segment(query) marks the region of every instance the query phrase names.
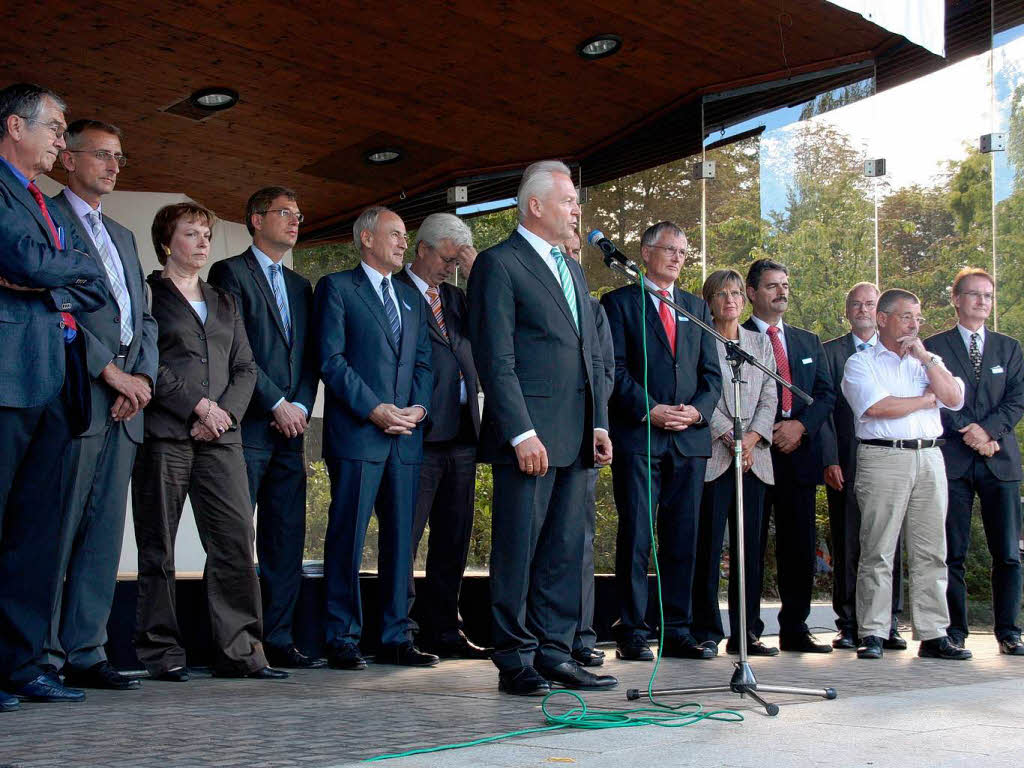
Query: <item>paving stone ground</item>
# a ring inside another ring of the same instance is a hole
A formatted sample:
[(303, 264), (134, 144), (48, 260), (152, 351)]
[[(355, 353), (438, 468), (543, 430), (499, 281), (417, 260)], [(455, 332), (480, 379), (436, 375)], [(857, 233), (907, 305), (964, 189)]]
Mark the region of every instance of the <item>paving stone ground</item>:
[[(545, 724), (538, 699), (513, 697), (498, 693), (496, 671), (488, 662), (444, 661), (436, 668), (421, 670), (372, 665), (360, 672), (326, 670), (298, 671), (287, 681), (215, 680), (200, 670), (185, 684), (144, 681), (141, 690), (124, 692), (90, 691), (82, 704), (23, 704), (19, 712), (0, 714), (0, 767), (179, 768), (218, 766), (225, 768), (329, 768), (380, 754), (467, 740)], [(784, 721), (788, 712), (812, 712), (825, 720), (850, 698), (919, 695), (929, 689), (962, 689), (1024, 678), (1024, 659), (1000, 656), (993, 638), (972, 636), (970, 645), (976, 657), (970, 663), (917, 659), (915, 642), (907, 652), (888, 652), (881, 661), (858, 661), (852, 651), (819, 656), (784, 653), (776, 657), (750, 661), (761, 684), (837, 688), (840, 702), (779, 695), (768, 696), (783, 707), (776, 721)], [(655, 684), (659, 688), (727, 684), (734, 667), (722, 644), (722, 655), (711, 661), (664, 659)], [(744, 724), (702, 723), (682, 729), (638, 728), (615, 732), (615, 739), (629, 743), (661, 737), (682, 745), (697, 734), (721, 733), (722, 744), (757, 730)], [(531, 765), (538, 764), (536, 748), (531, 759), (508, 759), (551, 735), (518, 737), (501, 745), (448, 752), (464, 765)], [(646, 687), (651, 664), (616, 661), (611, 647), (604, 670), (619, 677), (620, 685), (614, 692), (585, 694), (591, 707), (626, 707), (625, 689)], [(672, 704), (694, 699), (709, 708), (731, 707), (742, 712), (761, 729), (766, 718), (753, 702), (728, 693), (670, 699)], [(577, 732), (557, 734), (566, 745), (590, 735)], [(504, 755), (502, 762), (476, 762), (474, 755)], [(411, 758), (383, 763), (402, 767), (422, 764)], [(707, 765), (722, 764), (709, 753)]]

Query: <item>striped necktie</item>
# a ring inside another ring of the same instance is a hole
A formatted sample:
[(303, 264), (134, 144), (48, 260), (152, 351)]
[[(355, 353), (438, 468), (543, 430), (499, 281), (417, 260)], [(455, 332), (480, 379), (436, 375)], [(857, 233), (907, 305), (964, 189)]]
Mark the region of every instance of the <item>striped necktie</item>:
[(431, 310), (444, 338), (450, 341), (443, 313), (438, 289), (435, 287), (428, 287), (425, 292), (429, 302)]
[(132, 310), (127, 288), (121, 275), (114, 262), (114, 256), (108, 246), (108, 241), (102, 224), (101, 215), (98, 211), (88, 211), (87, 217), (90, 224), (92, 239), (99, 253), (119, 309), (120, 319), (120, 340), (122, 345), (130, 345), (134, 334), (132, 320)]
[(975, 382), (979, 381), (981, 374), (982, 354), (979, 345), (979, 334), (975, 332), (970, 334), (969, 356), (973, 371)]
[(284, 290), (282, 276), (282, 267), (277, 263), (270, 265), (271, 280), (270, 281), (285, 332), (286, 338), (289, 344), (292, 344), (292, 332), (288, 308), (285, 302)]
[(382, 300), (386, 315), (396, 347), (400, 349), (400, 323), (397, 308), (391, 296), (390, 285), (390, 281), (385, 277), (381, 283), (381, 292)]
[[(43, 196), (37, 185), (33, 182), (28, 182), (27, 189), (40, 209), (43, 217), (48, 227), (56, 248), (64, 251), (64, 245), (60, 240), (59, 232), (50, 215)], [(72, 314), (62, 311), (60, 313), (64, 327), (64, 337), (65, 343), (71, 343), (77, 336), (77, 324)]]
[(555, 262), (557, 269), (562, 290), (571, 312), (576, 329), (579, 330), (579, 322), (575, 288), (568, 268), (565, 262), (564, 257), (559, 248), (553, 247), (551, 250), (551, 255)]
[[(779, 337), (779, 330), (777, 326), (769, 326), (766, 331), (772, 346), (778, 373), (786, 382), (792, 384), (792, 378), (787, 355)], [(793, 402), (791, 389), (782, 387), (781, 404), (782, 411), (788, 413), (792, 411)]]

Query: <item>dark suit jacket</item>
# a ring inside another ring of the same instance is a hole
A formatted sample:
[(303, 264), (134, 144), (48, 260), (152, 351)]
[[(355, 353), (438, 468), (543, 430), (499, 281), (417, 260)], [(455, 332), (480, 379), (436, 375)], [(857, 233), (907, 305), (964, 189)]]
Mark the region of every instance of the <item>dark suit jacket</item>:
[[(783, 327), (792, 379), (793, 383), (813, 398), (813, 403), (807, 406), (802, 399), (794, 396), (791, 418), (798, 420), (805, 426), (806, 433), (795, 451), (789, 454), (773, 451), (773, 458), (778, 468), (778, 461), (785, 461), (800, 483), (823, 485), (823, 472), (825, 464), (827, 434), (822, 431), (833, 409), (836, 391), (833, 385), (830, 371), (823, 347), (817, 335), (805, 330), (783, 323)], [(775, 422), (782, 421), (782, 386), (777, 384), (779, 399)], [(751, 317), (742, 326), (755, 332), (760, 332)]]
[(302, 451), (302, 439), (289, 439), (271, 427), (273, 406), (283, 397), (286, 401), (301, 403), (312, 417), (317, 390), (315, 347), (312, 337), (312, 288), (307, 280), (287, 267), (282, 270), (284, 285), (288, 297), (293, 343), (289, 345), (274, 295), (263, 269), (250, 248), (241, 254), (215, 263), (210, 268), (208, 282), (235, 296), (257, 368), (257, 378), (252, 398), (242, 420), (242, 440), (247, 447), (270, 449), (278, 445)]
[(599, 350), (601, 354), (603, 375), (599, 379), (601, 390), (599, 401), (607, 405), (614, 389), (615, 373), (615, 362), (614, 343), (606, 314), (599, 300), (590, 295), (589, 298), (594, 316)]
[(257, 373), (243, 323), (233, 296), (200, 280), (200, 288), (207, 305), (208, 315), (205, 325), (175, 285), (157, 269), (147, 279), (152, 295), (152, 314), (158, 324), (159, 366), (154, 396), (146, 410), (145, 437), (185, 440), (190, 438), (190, 431), (197, 418), (193, 409), (204, 396), (210, 398), (233, 417), (234, 426), (218, 439), (223, 443), (241, 443), (241, 436), (237, 426), (246, 410), (253, 391)]
[(841, 384), (847, 359), (856, 352), (856, 344), (860, 342), (849, 332), (824, 343), (823, 347), (835, 393), (835, 402), (829, 419), (823, 427), (823, 462), (825, 466), (839, 465), (843, 473), (845, 486), (853, 481), (855, 469), (857, 444), (854, 415), (841, 389)]
[(35, 200), (4, 163), (0, 162), (0, 276), (17, 285), (45, 289), (41, 292), (18, 291), (0, 288), (0, 329), (3, 341), (3, 353), (0, 357), (0, 407), (26, 408), (46, 404), (59, 393), (65, 378), (65, 353), (60, 310), (77, 315), (106, 303), (109, 298), (103, 282), (104, 272), (86, 252), (86, 246), (58, 210), (50, 210), (54, 224), (67, 232), (65, 251), (54, 247), (49, 229)]
[(976, 384), (967, 349), (958, 329), (954, 328), (929, 337), (924, 343), (927, 349), (942, 357), (947, 369), (963, 380), (966, 389), (964, 407), (957, 412), (941, 409), (945, 443), (942, 447), (948, 479), (962, 478), (969, 471), (972, 460), (980, 455), (965, 445), (959, 429), (973, 422), (984, 428), (999, 443), (1000, 449), (993, 457), (984, 460), (995, 476), (1003, 481), (1020, 481), (1022, 477), (1020, 451), (1014, 428), (1024, 414), (1024, 361), (1019, 343), (1011, 337), (986, 329), (980, 379)]
[[(87, 251), (102, 269), (109, 300), (98, 308), (75, 318), (85, 338), (86, 359), (90, 380), (92, 419), (84, 436), (98, 434), (106, 427), (111, 407), (119, 394), (100, 379), (101, 372), (116, 356), (120, 347), (120, 311), (100, 255), (89, 233), (85, 230), (66, 196), (62, 193), (50, 199), (47, 208), (59, 210), (70, 224), (71, 228), (86, 245)], [(129, 374), (144, 374), (155, 386), (158, 363), (156, 323), (149, 311), (144, 276), (133, 233), (105, 214), (102, 220), (116, 248), (122, 265), (133, 314), (133, 336), (125, 361), (124, 371)], [(134, 443), (142, 443), (144, 432), (144, 411), (121, 425)]]
[[(479, 437), (480, 428), (479, 383), (470, 343), (467, 335), (468, 307), (465, 295), (458, 287), (447, 283), (442, 283), (439, 288), (442, 311), (449, 338), (444, 337), (429, 305), (424, 297), (431, 347), (431, 363), (434, 383), (430, 409), (431, 425), (424, 438), (427, 443), (447, 441), (455, 438), (459, 429), (461, 416), (459, 374), (461, 370), (465, 382), (467, 398), (475, 433)], [(404, 269), (395, 274), (395, 279), (407, 285), (419, 294), (419, 290)]]
[[(722, 379), (714, 338), (692, 323), (677, 314), (675, 355), (673, 356), (663, 325), (651, 299), (638, 286), (630, 285), (607, 293), (602, 299), (613, 338), (616, 362), (615, 385), (609, 408), (609, 418), (615, 450), (630, 453), (645, 453), (647, 449), (647, 409), (659, 404), (692, 404), (703, 417), (702, 423), (682, 431), (671, 431), (655, 428), (651, 430), (652, 454), (662, 454), (673, 446), (682, 456), (705, 457), (711, 456), (711, 438), (708, 426), (721, 395)], [(674, 286), (672, 300), (709, 324), (711, 319), (706, 302)], [(648, 396), (644, 391), (644, 338), (646, 342)]]
[(593, 466), (592, 429), (607, 428), (607, 410), (600, 397), (601, 356), (597, 346), (595, 322), (583, 271), (573, 259), (565, 259), (575, 287), (579, 325), (578, 330), (560, 284), (534, 248), (516, 231), (508, 239), (478, 255), (467, 286), (470, 315), (469, 331), (475, 360), (485, 398), (478, 459), (487, 463), (514, 463), (515, 455), (509, 441), (533, 428), (545, 446), (551, 467), (569, 467), (581, 456), (585, 466)]
[(324, 435), (323, 452), (326, 458), (371, 461), (385, 461), (396, 442), (400, 461), (409, 464), (421, 463), (424, 430), (429, 428), (429, 422), (420, 425), (408, 436), (389, 436), (369, 420), (369, 415), (380, 403), (390, 403), (402, 408), (418, 404), (429, 412), (433, 382), (430, 365), (431, 352), (426, 314), (426, 305), (419, 293), (404, 283), (391, 281), (401, 319), (401, 344), (396, 348), (381, 300), (361, 264), (353, 269), (324, 276), (318, 283), (314, 295), (314, 318), (318, 350), (318, 371), (325, 385)]

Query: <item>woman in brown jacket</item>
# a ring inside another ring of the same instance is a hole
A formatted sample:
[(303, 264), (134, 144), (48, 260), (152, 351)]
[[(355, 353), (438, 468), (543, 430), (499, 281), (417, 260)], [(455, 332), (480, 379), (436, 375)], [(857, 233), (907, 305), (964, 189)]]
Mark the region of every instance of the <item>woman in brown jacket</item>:
[(287, 673), (269, 667), (262, 646), (261, 596), (253, 556), (254, 530), (239, 425), (254, 388), (257, 370), (240, 316), (231, 295), (210, 286), (198, 277), (208, 258), (214, 217), (210, 211), (191, 202), (163, 207), (156, 216), (151, 231), (159, 261), (165, 268), (149, 275), (153, 316), (159, 325), (159, 364), (154, 396), (147, 409), (144, 440), (133, 470), (133, 512), (139, 564), (135, 645), (138, 656), (153, 678), (180, 682), (188, 679), (185, 652), (175, 612), (174, 543), (186, 495), (190, 498), (200, 538), (207, 555), (205, 571), (211, 628), (216, 651), (213, 672), (224, 677), (287, 678)]

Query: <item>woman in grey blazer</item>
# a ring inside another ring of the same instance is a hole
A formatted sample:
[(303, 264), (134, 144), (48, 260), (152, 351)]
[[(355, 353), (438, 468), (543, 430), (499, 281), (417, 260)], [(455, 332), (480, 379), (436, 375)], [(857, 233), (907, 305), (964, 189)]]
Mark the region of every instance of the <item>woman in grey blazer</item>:
[(246, 472), (238, 426), (252, 394), (258, 372), (233, 296), (210, 286), (197, 276), (208, 258), (214, 214), (192, 202), (167, 206), (156, 213), (151, 234), (162, 269), (154, 272), (148, 280), (152, 296), (152, 314), (158, 325), (159, 363), (154, 395), (147, 411), (144, 442), (133, 470), (133, 511), (139, 563), (135, 645), (138, 656), (153, 678), (181, 682), (188, 679), (185, 653), (175, 610), (174, 542), (186, 495), (190, 498), (200, 538), (207, 555), (205, 571), (211, 628), (215, 647), (214, 672), (220, 676), (267, 678), (287, 677), (287, 673), (269, 668), (262, 646), (261, 596), (253, 558), (254, 531)]
[[(734, 633), (739, 624), (739, 603), (735, 572), (735, 483), (732, 433), (735, 402), (732, 381), (723, 384), (722, 395), (711, 420), (712, 454), (707, 463), (698, 532), (698, 540), (693, 591), (694, 635), (698, 642), (718, 644), (724, 636), (718, 600), (720, 565), (725, 528), (728, 521), (730, 536), (729, 623)], [(743, 367), (742, 414), (745, 433), (743, 456), (744, 479), (743, 483), (746, 602), (749, 654), (754, 655), (776, 655), (778, 650), (761, 644), (756, 634), (760, 609), (761, 569), (761, 530), (766, 486), (774, 483), (770, 448), (778, 395), (775, 382), (759, 369), (748, 365)], [(737, 271), (726, 269), (713, 272), (705, 281), (702, 292), (711, 312), (715, 328), (726, 338), (739, 341), (739, 345), (771, 370), (775, 370), (774, 356), (767, 336), (740, 328), (739, 321), (745, 308), (744, 280)], [(724, 380), (730, 368), (724, 343), (716, 342)], [(729, 653), (736, 653), (738, 639), (733, 632), (726, 647)]]

